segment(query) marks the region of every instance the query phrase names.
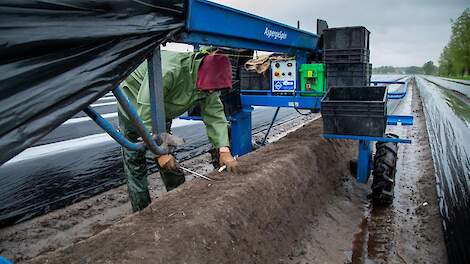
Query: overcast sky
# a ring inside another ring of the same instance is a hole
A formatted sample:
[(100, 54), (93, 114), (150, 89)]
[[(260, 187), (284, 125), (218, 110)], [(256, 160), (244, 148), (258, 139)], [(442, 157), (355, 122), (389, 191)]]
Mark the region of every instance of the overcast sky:
[(466, 7), (470, 7), (470, 0), (377, 0), (321, 0), (264, 0), (260, 1), (246, 0), (217, 0), (216, 2), (294, 26), (299, 19), (301, 23), (301, 28), (310, 31), (315, 31), (317, 17), (326, 20), (330, 27), (362, 25), (371, 30), (371, 61), (375, 66), (388, 65), (400, 66), (421, 65), (428, 60), (432, 60), (437, 63), (441, 51), (448, 41), (450, 36), (450, 19), (456, 19)]
[(450, 35), (451, 19), (456, 19), (470, 4), (470, 0), (360, 0), (287, 0), (283, 1), (277, 0), (213, 0), (213, 1), (293, 26), (297, 24), (298, 19), (301, 23), (301, 28), (312, 32), (316, 32), (316, 18), (325, 19), (331, 27), (362, 25), (371, 30), (371, 61), (375, 67), (386, 65), (400, 66), (421, 65), (430, 60), (437, 64), (440, 53), (449, 40)]

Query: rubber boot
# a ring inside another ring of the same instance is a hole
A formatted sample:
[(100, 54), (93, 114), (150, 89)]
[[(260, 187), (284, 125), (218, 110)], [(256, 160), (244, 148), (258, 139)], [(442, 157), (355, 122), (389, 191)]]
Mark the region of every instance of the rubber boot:
[(149, 205), (151, 201), (149, 191), (140, 192), (136, 192), (129, 190), (128, 189), (129, 197), (130, 199), (133, 212), (141, 211)]
[(129, 197), (131, 202), (132, 208), (134, 212), (141, 210), (148, 206), (150, 204), (151, 200), (148, 188), (147, 168), (147, 164), (145, 158), (145, 153), (141, 153), (124, 149), (123, 148), (124, 166), (124, 170), (127, 177), (127, 181)]
[(185, 177), (183, 172), (181, 171), (177, 172), (173, 171), (167, 171), (163, 169), (160, 169), (160, 173), (161, 177), (166, 189), (168, 192), (176, 188), (185, 182)]
[[(128, 192), (132, 207), (133, 212), (142, 210), (150, 204), (151, 200), (148, 188), (148, 181), (147, 177), (148, 173), (147, 164), (144, 152), (133, 151), (122, 147), (122, 152), (124, 167), (124, 171), (127, 178)], [(139, 136), (130, 122), (123, 116), (119, 112), (118, 116), (119, 120), (119, 127), (124, 136), (132, 142), (138, 142)]]
[(214, 169), (218, 169), (219, 168), (220, 160), (220, 156), (219, 149), (212, 149), (208, 152), (211, 154), (211, 164), (213, 165)]

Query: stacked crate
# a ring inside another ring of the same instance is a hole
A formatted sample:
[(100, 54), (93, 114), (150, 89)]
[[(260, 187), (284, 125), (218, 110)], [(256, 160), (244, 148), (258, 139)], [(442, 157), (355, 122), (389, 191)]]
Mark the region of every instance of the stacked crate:
[(323, 32), (324, 40), (324, 60), (327, 70), (327, 80), (328, 88), (338, 86), (368, 86), (370, 83), (372, 65), (369, 62), (370, 53), (369, 46), (369, 38), (370, 32), (364, 27), (353, 27), (333, 28), (327, 29)]
[(326, 65), (327, 83), (329, 90), (322, 100), (321, 105), (321, 111), (323, 119), (324, 134), (352, 135), (359, 136), (381, 137), (385, 134), (386, 124), (387, 102), (387, 88), (384, 86), (370, 86), (371, 70), (372, 66), (369, 62), (369, 31), (364, 27), (346, 27), (344, 28), (334, 28), (328, 29), (323, 32), (324, 42), (324, 61)]

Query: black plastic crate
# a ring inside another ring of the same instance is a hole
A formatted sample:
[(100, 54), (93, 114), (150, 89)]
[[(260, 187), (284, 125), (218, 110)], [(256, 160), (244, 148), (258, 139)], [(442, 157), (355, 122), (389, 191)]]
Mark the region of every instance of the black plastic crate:
[(334, 63), (330, 64), (326, 64), (326, 70), (332, 72), (347, 72), (351, 71), (356, 72), (365, 72), (369, 71), (372, 65), (369, 63)]
[(327, 78), (327, 84), (328, 88), (334, 87), (351, 86), (366, 86), (370, 85), (370, 78), (371, 80), (370, 74), (366, 75), (362, 75), (358, 76), (350, 75), (328, 75)]
[(385, 86), (364, 86), (360, 87), (336, 87), (330, 88), (321, 102), (321, 110), (323, 122), (323, 129), (325, 134), (353, 135), (364, 136), (381, 137), (384, 135), (386, 127), (387, 99), (387, 90)]
[(361, 26), (355, 27), (330, 28), (323, 31), (324, 43), (324, 50), (335, 49), (369, 49), (369, 40), (370, 32), (366, 28)]
[(222, 91), (220, 98), (224, 106), (224, 111), (226, 116), (229, 116), (235, 113), (240, 112), (242, 108), (240, 94), (240, 90), (239, 88), (235, 88), (230, 90)]
[(239, 80), (239, 73), (238, 69), (242, 67), (248, 60), (252, 58), (253, 54), (253, 50), (242, 49), (222, 48), (220, 47), (216, 49), (222, 54), (224, 54), (228, 56), (231, 64), (232, 74), (232, 79), (235, 80)]
[(366, 86), (370, 85), (370, 78), (371, 74), (370, 69), (370, 64), (362, 63), (356, 63), (349, 64), (326, 64), (327, 72), (327, 83), (328, 87), (343, 86)]
[(187, 114), (188, 116), (199, 117), (201, 116), (201, 109), (199, 104), (196, 104), (189, 108), (189, 111), (188, 109)]
[[(234, 88), (230, 90), (226, 90), (221, 92), (220, 99), (224, 106), (224, 111), (226, 116), (229, 116), (235, 113), (240, 112), (242, 108), (239, 88)], [(188, 110), (188, 116), (201, 116), (201, 109), (199, 104), (197, 104), (193, 106)]]
[(335, 50), (324, 50), (324, 58), (325, 63), (368, 63), (369, 61), (370, 55), (370, 51), (366, 49), (337, 49)]
[(270, 90), (271, 85), (270, 84), (270, 79), (268, 75), (269, 74), (260, 74), (256, 72), (252, 72), (248, 71), (242, 67), (240, 70), (240, 89), (243, 90)]
[(326, 65), (326, 69), (328, 73), (346, 73), (351, 72), (358, 73), (362, 73), (366, 74), (366, 73), (370, 72), (370, 64), (364, 63), (341, 63), (337, 64), (335, 63), (331, 63)]

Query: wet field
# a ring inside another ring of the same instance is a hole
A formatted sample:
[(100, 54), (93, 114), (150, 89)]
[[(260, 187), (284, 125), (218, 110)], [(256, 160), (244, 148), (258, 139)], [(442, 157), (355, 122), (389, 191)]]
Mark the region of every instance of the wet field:
[[(121, 185), (125, 183), (119, 145), (115, 142), (87, 117), (85, 113), (80, 112), (40, 140), (32, 147), (0, 167), (0, 227), (29, 219), (79, 201)], [(178, 160), (186, 160), (207, 151), (210, 147), (202, 122), (181, 120), (175, 120), (173, 124), (173, 133), (184, 138), (186, 142), (176, 153)], [(91, 105), (117, 128), (116, 99), (109, 93)], [(266, 129), (269, 124), (276, 108), (262, 107), (256, 107), (253, 113), (253, 133), (257, 133)], [(290, 120), (299, 116), (295, 110), (284, 108), (278, 114), (277, 124)], [(399, 80), (406, 77), (399, 75), (374, 75), (373, 80)], [(399, 85), (391, 85), (389, 89), (401, 89)], [(150, 166), (150, 171), (155, 171), (154, 166)], [(395, 109), (394, 105), (389, 109)]]
[[(160, 263), (181, 263), (183, 258), (189, 263), (332, 263), (446, 263), (446, 253), (438, 207), (430, 146), (427, 139), (423, 112), (416, 86), (410, 83), (410, 91), (398, 108), (404, 111), (408, 108), (415, 115), (416, 126), (397, 127), (395, 132), (413, 141), (412, 145), (402, 145), (399, 150), (396, 198), (393, 206), (385, 208), (372, 207), (367, 199), (370, 186), (356, 183), (348, 167), (349, 161), (355, 158), (356, 143), (321, 139), (321, 120), (303, 121), (304, 126), (262, 149), (252, 153), (240, 162), (247, 162), (239, 175), (212, 175), (223, 178), (220, 182), (190, 181), (182, 188), (166, 194), (159, 194), (147, 211), (121, 218), (129, 209), (124, 186), (96, 196), (60, 210), (5, 229), (0, 239), (5, 239), (6, 256), (14, 256), (23, 261), (40, 254), (32, 263), (52, 263), (77, 262), (85, 255), (90, 259), (100, 259), (103, 251), (107, 260), (135, 258), (135, 252), (148, 252), (138, 255), (139, 262)], [(106, 220), (109, 214), (117, 215), (117, 221)], [(189, 166), (207, 163), (196, 159)], [(181, 250), (174, 251), (172, 245), (182, 245)], [(151, 182), (158, 183), (153, 174)], [(138, 229), (132, 228), (136, 223), (140, 224)], [(114, 206), (118, 213), (110, 212)], [(56, 250), (65, 246), (65, 251)], [(84, 227), (91, 231), (83, 232)], [(292, 151), (285, 153), (287, 147)]]
[(423, 76), (416, 79), (422, 98), (425, 111), (427, 125), (437, 181), (437, 187), (440, 208), (446, 239), (449, 258), (453, 263), (470, 263), (470, 229), (468, 225), (470, 221), (470, 97), (470, 86), (457, 83), (435, 77)]
[[(469, 176), (469, 125), (470, 119), (468, 97), (457, 83), (435, 77), (419, 76), (415, 78), (424, 106), (426, 123), (418, 128), (423, 132), (426, 125), (429, 133), (429, 143), (418, 141), (415, 146), (401, 148), (402, 156), (399, 166), (398, 181), (394, 210), (385, 210), (368, 208), (356, 234), (352, 251), (348, 248), (348, 259), (353, 263), (366, 263), (377, 260), (381, 263), (402, 263), (399, 258), (413, 259), (413, 253), (422, 249), (415, 248), (434, 239), (431, 234), (423, 235), (427, 230), (420, 230), (420, 226), (425, 226), (429, 207), (421, 206), (433, 196), (424, 196), (416, 195), (424, 188), (418, 177), (409, 177), (417, 170), (432, 172), (432, 167), (417, 167), (424, 159), (434, 161), (441, 212), (443, 216), (449, 255), (461, 260), (468, 250), (468, 227), (464, 224), (469, 222), (468, 214)], [(0, 198), (2, 202), (0, 209), (0, 218), (6, 223), (33, 217), (76, 202), (122, 185), (125, 181), (122, 172), (119, 147), (97, 127), (81, 114), (77, 116), (40, 141), (37, 146), (29, 150), (0, 168), (0, 186), (4, 186)], [(184, 137), (188, 143), (176, 153), (179, 159), (185, 160), (205, 152), (209, 147), (204, 128), (202, 123), (179, 120), (174, 124), (174, 133)], [(265, 130), (271, 119), (275, 109), (265, 108), (257, 108), (254, 114), (253, 133), (258, 134)], [(403, 100), (389, 101), (388, 114), (411, 114), (411, 96)], [(113, 122), (116, 122), (112, 97), (100, 99), (97, 108)], [(285, 109), (280, 112), (279, 124), (299, 116), (295, 111)], [(406, 76), (392, 76), (374, 76), (373, 80), (411, 80)], [(413, 154), (423, 152), (423, 144), (432, 145), (432, 158)], [(388, 90), (395, 92), (403, 88), (398, 85), (391, 85)], [(411, 128), (405, 128), (406, 135), (420, 132)], [(390, 255), (390, 249), (395, 250), (393, 259)], [(401, 230), (390, 235), (390, 230)], [(434, 184), (425, 188), (437, 188)], [(341, 238), (341, 232), (336, 235)]]

